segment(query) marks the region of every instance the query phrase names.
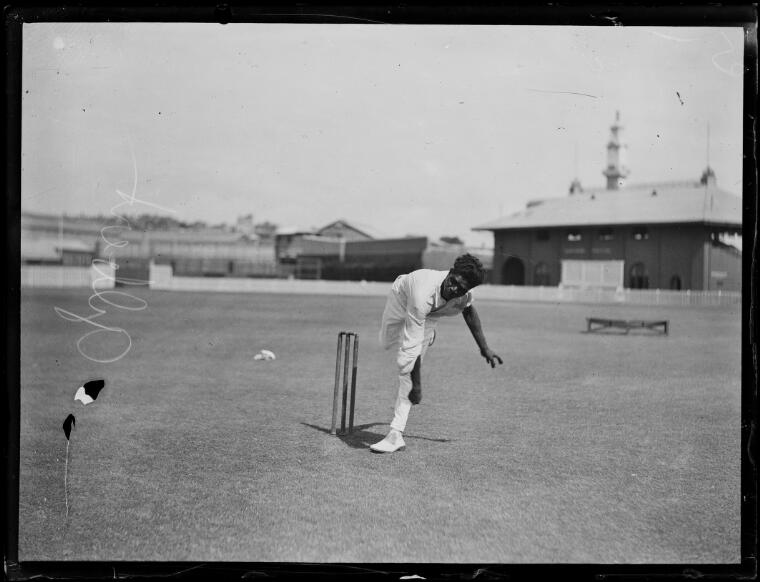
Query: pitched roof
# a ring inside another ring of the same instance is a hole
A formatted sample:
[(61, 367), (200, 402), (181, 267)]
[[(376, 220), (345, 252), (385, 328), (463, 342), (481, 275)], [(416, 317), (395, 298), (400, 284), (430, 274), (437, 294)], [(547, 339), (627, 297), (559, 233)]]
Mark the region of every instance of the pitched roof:
[(592, 226), (618, 224), (641, 224), (698, 223), (742, 227), (742, 198), (712, 186), (706, 186), (698, 182), (651, 184), (625, 187), (619, 190), (588, 190), (561, 198), (551, 198), (529, 203), (525, 209), (475, 227), (471, 230), (493, 230), (543, 227)]
[(370, 239), (374, 237), (366, 231), (365, 227), (359, 228), (354, 224), (350, 223), (344, 219), (338, 219), (320, 228), (316, 232), (317, 234), (321, 234), (326, 231), (332, 229), (336, 229), (340, 230), (347, 229), (352, 230), (360, 235)]
[(35, 238), (23, 237), (21, 239), (20, 252), (21, 258), (25, 260), (49, 260), (60, 259), (62, 251), (86, 253), (95, 254), (94, 244), (88, 244), (83, 241), (78, 239), (66, 238), (62, 241), (57, 238), (47, 237), (39, 237)]

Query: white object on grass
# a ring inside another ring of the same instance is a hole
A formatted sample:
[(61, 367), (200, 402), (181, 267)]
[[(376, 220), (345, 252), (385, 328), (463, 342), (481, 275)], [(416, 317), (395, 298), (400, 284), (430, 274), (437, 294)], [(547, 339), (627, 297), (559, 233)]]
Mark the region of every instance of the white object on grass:
[(91, 380), (80, 386), (75, 394), (74, 400), (80, 400), (84, 406), (95, 401), (105, 385), (105, 380)]
[(268, 350), (261, 350), (259, 353), (254, 356), (255, 361), (256, 360), (272, 360), (276, 359), (276, 357), (274, 353)]
[(74, 400), (80, 400), (84, 406), (94, 401), (85, 391), (85, 387), (79, 387), (75, 395)]

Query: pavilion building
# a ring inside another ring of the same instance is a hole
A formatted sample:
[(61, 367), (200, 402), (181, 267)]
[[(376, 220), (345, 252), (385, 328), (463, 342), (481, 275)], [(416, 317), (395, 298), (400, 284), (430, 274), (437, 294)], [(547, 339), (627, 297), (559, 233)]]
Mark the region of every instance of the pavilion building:
[(584, 189), (577, 179), (573, 181), (567, 196), (532, 201), (521, 211), (475, 227), (475, 231), (491, 231), (494, 235), (493, 284), (512, 285), (692, 290), (741, 291), (742, 198), (718, 188), (714, 171), (708, 165), (698, 180), (625, 185), (628, 169), (624, 166), (619, 113), (612, 126), (607, 149), (607, 165), (602, 172), (607, 181), (605, 188)]

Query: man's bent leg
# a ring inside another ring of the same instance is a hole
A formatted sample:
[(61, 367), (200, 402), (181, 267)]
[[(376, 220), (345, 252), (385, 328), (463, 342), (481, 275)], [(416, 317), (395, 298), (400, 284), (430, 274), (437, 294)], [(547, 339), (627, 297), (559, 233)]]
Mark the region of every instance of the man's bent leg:
[[(435, 337), (435, 329), (428, 329), (426, 333), (422, 351), (416, 362), (412, 372), (405, 374), (399, 374), (397, 397), (394, 408), (394, 417), (390, 425), (390, 432), (383, 440), (370, 446), (372, 452), (384, 453), (393, 452), (404, 448), (405, 444), (402, 434), (405, 429), (412, 404), (410, 393), (415, 385), (421, 390), (421, 364), (428, 347), (432, 344)], [(388, 337), (384, 329), (381, 333), (381, 343), (386, 343), (382, 340)], [(389, 347), (389, 343), (384, 347)]]
[(416, 360), (410, 375), (411, 377), (412, 388), (408, 395), (408, 398), (413, 405), (419, 404), (421, 400), (421, 367), (422, 359), (420, 355)]
[(411, 379), (412, 387), (408, 395), (408, 397), (412, 404), (419, 404), (421, 401), (421, 366), (428, 349), (434, 342), (436, 333), (434, 327), (426, 329), (425, 336), (421, 352), (417, 359), (411, 372)]

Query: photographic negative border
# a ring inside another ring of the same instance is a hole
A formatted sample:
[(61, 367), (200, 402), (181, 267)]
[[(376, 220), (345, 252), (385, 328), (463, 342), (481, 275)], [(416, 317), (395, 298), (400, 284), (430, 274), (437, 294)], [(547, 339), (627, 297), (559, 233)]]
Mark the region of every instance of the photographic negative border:
[(461, 24), (519, 24), (604, 26), (741, 26), (745, 29), (744, 136), (743, 197), (746, 240), (742, 294), (742, 446), (741, 505), (742, 509), (741, 564), (690, 565), (686, 564), (641, 565), (630, 564), (600, 565), (390, 564), (292, 564), (236, 563), (214, 564), (186, 563), (140, 563), (138, 556), (134, 562), (116, 564), (68, 562), (18, 563), (19, 459), (19, 369), (20, 339), (19, 308), (20, 295), (18, 274), (6, 280), (4, 312), (6, 333), (5, 460), (6, 499), (4, 506), (7, 527), (5, 552), (7, 576), (12, 580), (43, 576), (51, 578), (148, 576), (244, 578), (262, 575), (271, 578), (331, 579), (338, 575), (390, 579), (416, 575), (426, 578), (505, 579), (530, 576), (633, 579), (660, 576), (692, 578), (706, 577), (744, 578), (756, 576), (757, 516), (757, 484), (756, 453), (757, 376), (755, 322), (757, 291), (757, 171), (755, 123), (757, 111), (757, 6), (692, 6), (670, 7), (608, 5), (591, 7), (507, 5), (492, 2), (440, 7), (432, 3), (376, 4), (361, 8), (337, 4), (217, 4), (182, 6), (138, 5), (116, 8), (91, 8), (80, 6), (5, 7), (4, 34), (6, 53), (5, 104), (6, 165), (6, 201), (3, 209), (6, 227), (5, 263), (12, 274), (20, 272), (21, 112), (21, 47), (23, 23), (54, 21), (168, 22), (177, 21), (227, 24), (231, 22), (314, 23)]

